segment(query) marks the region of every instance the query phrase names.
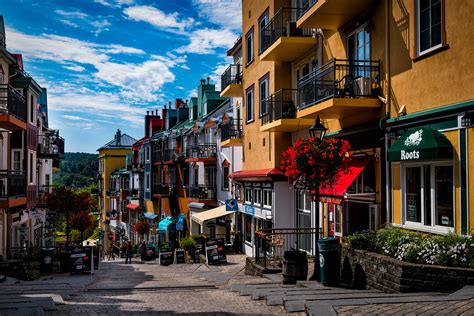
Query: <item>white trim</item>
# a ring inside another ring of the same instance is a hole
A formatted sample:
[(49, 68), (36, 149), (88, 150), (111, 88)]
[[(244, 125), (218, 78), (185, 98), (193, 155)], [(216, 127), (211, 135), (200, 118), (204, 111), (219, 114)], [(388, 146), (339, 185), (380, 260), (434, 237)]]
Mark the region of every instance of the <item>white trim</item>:
[[(441, 43), (435, 46), (430, 47), (430, 48), (423, 51), (420, 50), (421, 37), (420, 26), (420, 0), (416, 0), (416, 32), (415, 37), (416, 35), (417, 51), (417, 55), (420, 56), (424, 55), (439, 48), (443, 46), (442, 34), (443, 30), (441, 28), (441, 35), (440, 33), (441, 39)], [(431, 17), (431, 5), (430, 7), (430, 19)], [(442, 20), (442, 7), (441, 9), (441, 18)], [(443, 26), (443, 21), (441, 20), (441, 26)], [(430, 28), (431, 30), (431, 26), (430, 24)], [(430, 39), (431, 41), (431, 36)]]
[(467, 223), (466, 227), (467, 235), (471, 235), (470, 220), (470, 213), (471, 215), (469, 204), (470, 206), (469, 181), (469, 158), (468, 149), (469, 141), (468, 137), (469, 133), (466, 127), (466, 134), (465, 138), (466, 142), (465, 144), (466, 150), (466, 189), (467, 194), (466, 198), (467, 214)]

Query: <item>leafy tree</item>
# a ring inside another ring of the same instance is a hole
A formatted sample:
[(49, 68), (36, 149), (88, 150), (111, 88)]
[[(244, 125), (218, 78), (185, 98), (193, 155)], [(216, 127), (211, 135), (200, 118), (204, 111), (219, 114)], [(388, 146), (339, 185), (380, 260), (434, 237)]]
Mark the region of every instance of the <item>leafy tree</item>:
[(94, 223), (94, 220), (92, 216), (89, 211), (80, 211), (76, 213), (75, 213), (71, 216), (70, 223), (71, 228), (75, 229), (79, 231), (80, 231), (80, 237), (81, 245), (84, 238), (84, 231), (92, 227)]

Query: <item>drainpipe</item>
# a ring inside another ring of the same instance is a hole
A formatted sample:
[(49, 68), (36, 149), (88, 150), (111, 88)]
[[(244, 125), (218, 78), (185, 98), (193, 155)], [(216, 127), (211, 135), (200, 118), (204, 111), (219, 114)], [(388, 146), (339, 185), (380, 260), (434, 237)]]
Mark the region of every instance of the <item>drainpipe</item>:
[[(391, 0), (386, 0), (385, 3), (385, 56), (386, 88), (387, 86), (386, 96), (386, 113), (385, 117), (390, 119), (391, 103), (391, 76), (390, 65), (391, 67), (390, 58), (390, 16), (391, 12), (390, 8)], [(386, 133), (384, 133), (385, 143), (384, 141), (385, 148), (385, 152), (383, 156), (385, 159), (384, 163), (385, 165), (386, 192), (386, 219), (387, 223), (392, 222), (391, 213), (391, 196), (390, 173), (390, 165), (387, 161), (386, 155), (388, 148), (389, 144), (389, 140)]]
[(319, 63), (317, 66), (319, 69), (320, 65), (323, 65), (322, 58), (323, 60), (322, 47), (323, 42), (322, 44), (323, 37), (322, 30), (318, 28), (316, 31), (317, 45), (317, 52), (316, 50), (318, 62)]

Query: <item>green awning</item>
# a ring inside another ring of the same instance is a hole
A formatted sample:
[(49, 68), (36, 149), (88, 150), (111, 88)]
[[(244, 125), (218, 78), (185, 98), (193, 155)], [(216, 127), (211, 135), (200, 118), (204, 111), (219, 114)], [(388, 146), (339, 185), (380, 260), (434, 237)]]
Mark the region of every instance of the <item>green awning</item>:
[(453, 158), (453, 146), (445, 136), (438, 131), (428, 127), (423, 127), (419, 128), (415, 128), (410, 130), (400, 137), (388, 150), (388, 161), (411, 161), (428, 160), (451, 159)]

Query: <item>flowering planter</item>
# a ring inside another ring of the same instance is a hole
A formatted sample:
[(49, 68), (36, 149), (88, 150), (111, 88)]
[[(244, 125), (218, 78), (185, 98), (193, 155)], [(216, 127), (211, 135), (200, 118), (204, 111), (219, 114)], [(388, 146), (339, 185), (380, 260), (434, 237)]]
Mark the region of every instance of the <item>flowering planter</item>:
[(363, 250), (356, 250), (351, 248), (347, 245), (343, 245), (342, 249), (341, 264), (341, 278), (342, 282), (356, 288), (373, 288), (387, 292), (450, 292), (458, 290), (466, 285), (474, 285), (474, 269), (449, 267), (408, 263), (383, 255)]

